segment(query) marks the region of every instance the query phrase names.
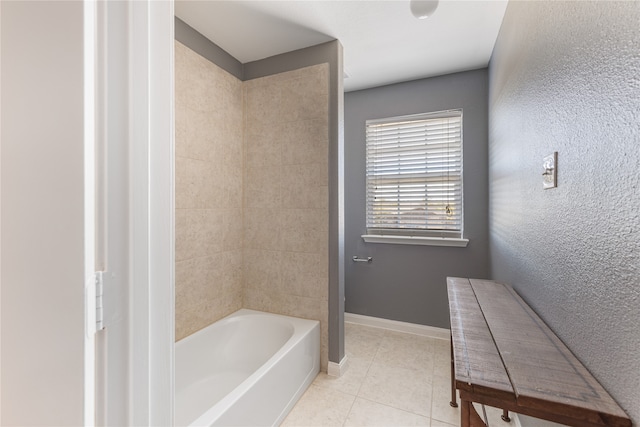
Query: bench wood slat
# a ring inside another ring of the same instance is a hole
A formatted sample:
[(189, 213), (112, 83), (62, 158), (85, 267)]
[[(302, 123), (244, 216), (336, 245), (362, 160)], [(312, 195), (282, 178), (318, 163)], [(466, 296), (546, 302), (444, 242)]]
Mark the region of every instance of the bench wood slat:
[[(454, 302), (455, 309), (465, 315), (456, 316), (451, 326), (455, 359), (455, 373), (456, 381), (463, 388), (467, 385), (472, 384), (478, 387), (485, 387), (513, 395), (513, 388), (505, 371), (499, 354), (495, 345), (486, 347), (486, 343), (492, 341), (491, 334), (479, 308), (478, 303), (473, 295), (469, 281), (460, 280), (456, 282), (458, 286), (449, 288), (449, 300)], [(473, 339), (465, 340), (466, 334), (470, 334)], [(499, 369), (486, 369), (490, 367)]]
[(451, 325), (453, 356), (455, 371), (455, 384), (467, 398), (482, 403), (502, 401), (502, 408), (572, 425), (615, 426), (631, 426), (631, 421), (606, 391), (562, 342), (510, 286), (492, 281), (475, 279), (447, 278), (451, 314)]

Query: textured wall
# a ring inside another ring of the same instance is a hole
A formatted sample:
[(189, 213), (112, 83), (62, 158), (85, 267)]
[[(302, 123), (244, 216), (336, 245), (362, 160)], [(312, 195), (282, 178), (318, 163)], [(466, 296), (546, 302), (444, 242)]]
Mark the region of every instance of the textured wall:
[(322, 321), (321, 364), (325, 371), (327, 366), (328, 276), (328, 90), (329, 69), (327, 64), (323, 64), (244, 82), (245, 122), (244, 224), (244, 306), (248, 308)]
[[(449, 315), (446, 288), (446, 276), (488, 278), (488, 229), (487, 144), (487, 69), (482, 69), (348, 93), (345, 97), (345, 293), (346, 297), (345, 308), (347, 312), (445, 328), (449, 328)], [(463, 108), (464, 206), (464, 234), (470, 241), (466, 248), (364, 243), (360, 235), (366, 234), (365, 212), (366, 200), (365, 149), (365, 120), (444, 110)], [(373, 264), (355, 263), (350, 258), (355, 255), (373, 257)]]
[(233, 76), (178, 42), (175, 42), (175, 71), (176, 175), (176, 341), (241, 308), (242, 304), (242, 228), (243, 114), (242, 82)]
[[(640, 2), (513, 2), (509, 4), (490, 66), (490, 243), (493, 278), (511, 283), (617, 400), (637, 424), (640, 418), (640, 252)], [(558, 189), (541, 190), (542, 158), (554, 151), (559, 151)]]

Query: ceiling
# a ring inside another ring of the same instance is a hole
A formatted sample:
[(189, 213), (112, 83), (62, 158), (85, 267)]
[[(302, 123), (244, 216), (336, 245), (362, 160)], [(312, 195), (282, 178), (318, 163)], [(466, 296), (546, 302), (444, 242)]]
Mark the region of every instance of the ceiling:
[(336, 39), (344, 46), (345, 92), (485, 67), (489, 61), (507, 4), (507, 0), (440, 0), (437, 10), (428, 19), (418, 20), (411, 14), (408, 0), (371, 1), (367, 0), (343, 1), (339, 0), (231, 1), (175, 0), (175, 15), (240, 61), (245, 63)]

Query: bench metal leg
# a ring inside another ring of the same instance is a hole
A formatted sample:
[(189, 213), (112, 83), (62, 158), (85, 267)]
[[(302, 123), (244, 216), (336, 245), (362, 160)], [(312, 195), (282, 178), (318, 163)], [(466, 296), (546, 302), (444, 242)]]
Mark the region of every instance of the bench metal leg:
[(511, 420), (509, 416), (509, 411), (505, 409), (503, 409), (503, 414), (501, 415), (501, 419), (506, 422), (510, 422)]
[(455, 376), (454, 355), (453, 350), (452, 337), (450, 336), (451, 341), (450, 342), (451, 369), (451, 397), (450, 406), (453, 407), (458, 407), (455, 383)]
[(482, 419), (473, 406), (472, 402), (464, 400), (461, 400), (461, 427), (487, 427), (487, 425)]

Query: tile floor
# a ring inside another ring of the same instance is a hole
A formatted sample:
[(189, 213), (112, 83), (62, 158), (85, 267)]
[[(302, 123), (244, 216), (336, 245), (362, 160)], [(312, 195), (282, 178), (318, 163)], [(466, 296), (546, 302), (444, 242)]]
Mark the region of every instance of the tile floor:
[[(342, 377), (336, 378), (320, 373), (313, 383), (283, 422), (283, 427), (300, 426), (412, 426), (451, 427), (460, 425), (460, 409), (450, 407), (450, 345), (448, 341), (349, 323), (345, 323), (345, 348), (350, 367)], [(501, 410), (486, 407), (490, 427), (512, 427), (514, 422), (506, 423), (499, 419)], [(482, 407), (477, 407), (478, 413), (482, 415)]]

